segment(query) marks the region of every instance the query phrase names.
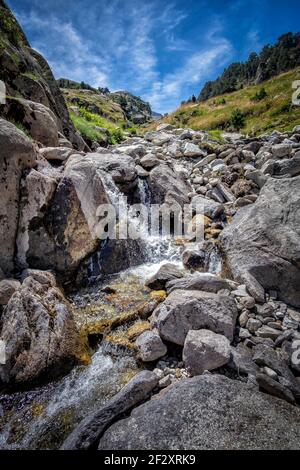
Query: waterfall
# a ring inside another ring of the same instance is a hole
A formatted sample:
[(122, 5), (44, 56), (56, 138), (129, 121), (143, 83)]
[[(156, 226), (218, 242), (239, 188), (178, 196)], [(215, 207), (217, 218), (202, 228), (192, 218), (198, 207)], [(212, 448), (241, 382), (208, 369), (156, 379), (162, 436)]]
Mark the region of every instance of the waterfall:
[[(151, 193), (147, 181), (139, 178), (138, 181), (138, 190), (140, 203), (146, 208), (145, 219), (138, 217), (132, 206), (128, 205), (126, 196), (122, 193), (113, 180), (112, 176), (108, 173), (102, 172), (101, 177), (108, 196), (116, 211), (118, 224), (127, 224), (126, 230), (134, 234), (134, 238), (120, 239), (115, 240), (109, 239), (101, 243), (99, 249), (91, 258), (88, 273), (90, 279), (94, 280), (103, 274), (103, 265), (109, 264), (109, 257), (113, 256), (115, 249), (120, 254), (121, 260), (124, 266), (114, 272), (145, 264), (155, 264), (168, 261), (178, 261), (180, 258), (180, 249), (173, 242), (172, 237), (155, 234), (150, 233), (149, 226), (151, 206)], [(112, 270), (108, 272), (104, 269), (104, 274), (113, 274)]]

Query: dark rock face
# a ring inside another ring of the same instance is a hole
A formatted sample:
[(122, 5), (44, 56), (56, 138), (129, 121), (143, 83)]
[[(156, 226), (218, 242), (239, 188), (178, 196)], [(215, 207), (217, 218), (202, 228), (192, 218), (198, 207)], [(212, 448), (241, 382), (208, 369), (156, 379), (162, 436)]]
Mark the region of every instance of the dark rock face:
[(245, 449), (300, 449), (300, 413), (299, 409), (283, 401), (249, 389), (244, 383), (234, 381), (219, 375), (205, 375), (183, 381), (173, 386), (148, 402), (135, 409), (129, 418), (112, 425), (105, 433), (100, 441), (99, 450), (137, 450), (141, 449), (166, 450)]
[(12, 272), (14, 266), (15, 242), (17, 234), (19, 213), (20, 191), (20, 187), (22, 172), (26, 169), (31, 168), (37, 164), (36, 153), (33, 145), (23, 132), (19, 130), (12, 124), (0, 118), (0, 172), (1, 176), (0, 183), (0, 237), (1, 241), (0, 254), (0, 268), (6, 273)]
[(80, 353), (80, 347), (79, 336), (72, 315), (72, 311), (70, 306), (59, 289), (51, 285), (51, 282), (41, 284), (29, 276), (24, 282), (22, 286), (10, 299), (2, 317), (2, 328), (0, 339), (5, 343), (5, 364), (0, 365), (0, 375), (1, 381), (12, 385), (19, 384), (30, 384), (38, 380), (48, 380), (65, 372), (73, 366)]
[(250, 285), (250, 291), (253, 277), (266, 290), (273, 290), (277, 291), (280, 299), (295, 307), (300, 307), (300, 176), (290, 179), (276, 179), (270, 178), (264, 186), (256, 203), (252, 205), (239, 210), (232, 223), (222, 234), (221, 239), (227, 266), (237, 280), (244, 281)]
[(146, 286), (147, 286), (151, 289), (156, 290), (160, 290), (165, 289), (167, 283), (173, 280), (177, 280), (183, 276), (182, 271), (175, 265), (171, 263), (167, 263), (162, 265), (158, 271), (146, 282)]
[[(53, 112), (57, 119), (58, 125), (58, 130), (64, 134), (72, 143), (77, 149), (82, 149), (86, 146), (82, 139), (76, 131), (70, 119), (68, 111), (63, 97), (48, 64), (42, 56), (37, 52), (31, 49), (29, 44), (20, 26), (3, 0), (0, 1), (0, 61), (1, 65), (0, 74), (0, 78), (5, 84), (7, 88), (7, 95), (14, 97), (22, 96), (26, 100), (33, 101), (47, 107)], [(22, 116), (17, 116), (14, 111), (15, 102), (9, 100), (8, 104), (1, 110), (3, 116), (13, 118), (22, 124)]]

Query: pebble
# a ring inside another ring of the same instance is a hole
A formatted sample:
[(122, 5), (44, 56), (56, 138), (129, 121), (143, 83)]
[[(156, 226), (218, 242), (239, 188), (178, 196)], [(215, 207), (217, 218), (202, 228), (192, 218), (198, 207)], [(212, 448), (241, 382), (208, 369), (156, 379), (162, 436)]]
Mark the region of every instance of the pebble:
[(270, 368), (265, 366), (264, 368), (263, 366), (263, 372), (267, 375), (274, 380), (278, 381), (278, 375), (274, 370)]
[(170, 375), (166, 375), (166, 376), (162, 378), (159, 382), (159, 385), (158, 383), (159, 388), (165, 388), (172, 384), (171, 376)]

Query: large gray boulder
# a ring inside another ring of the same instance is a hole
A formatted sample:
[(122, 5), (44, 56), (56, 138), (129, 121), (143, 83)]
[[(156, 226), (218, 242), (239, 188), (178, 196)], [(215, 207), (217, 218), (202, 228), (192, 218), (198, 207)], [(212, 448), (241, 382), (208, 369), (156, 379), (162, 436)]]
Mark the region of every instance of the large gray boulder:
[(120, 418), (124, 413), (128, 413), (133, 407), (147, 398), (153, 389), (157, 386), (159, 379), (153, 372), (147, 371), (143, 371), (138, 374), (116, 395), (102, 408), (98, 411), (91, 415), (87, 416), (69, 436), (62, 446), (62, 450), (87, 450), (95, 447), (108, 426), (112, 424), (116, 419)]
[(184, 290), (196, 290), (208, 292), (216, 293), (223, 289), (232, 290), (235, 288), (236, 284), (232, 281), (225, 279), (223, 279), (215, 275), (203, 273), (199, 273), (201, 274), (196, 274), (179, 279), (170, 280), (166, 285), (167, 290), (168, 294), (177, 289)]
[(0, 187), (0, 237), (1, 241), (0, 252), (0, 268), (6, 273), (10, 273), (14, 267), (15, 242), (17, 233), (19, 214), (20, 190), (20, 184), (23, 170), (31, 168), (37, 164), (35, 149), (32, 143), (23, 132), (18, 129), (12, 124), (0, 118), (0, 172), (1, 176)]
[(246, 283), (248, 290), (255, 297), (252, 292), (261, 286), (266, 290), (276, 290), (280, 299), (293, 306), (300, 308), (300, 176), (287, 179), (276, 179), (270, 178), (264, 186), (256, 203), (239, 210), (231, 225), (222, 232), (221, 242), (225, 258), (226, 268), (230, 270), (236, 280)]
[(186, 368), (191, 375), (200, 375), (206, 370), (210, 371), (216, 369), (225, 365), (229, 362), (231, 354), (230, 342), (225, 336), (217, 334), (209, 330), (204, 329), (202, 330), (190, 330), (186, 337), (183, 350), (183, 360)]
[(80, 344), (79, 335), (72, 314), (72, 309), (60, 290), (49, 283), (41, 284), (29, 276), (23, 283), (21, 288), (13, 294), (2, 316), (2, 327), (0, 339), (5, 345), (5, 364), (0, 366), (0, 382), (11, 384), (31, 384), (39, 380), (48, 380), (67, 371), (75, 364), (80, 353)]
[(211, 199), (198, 195), (194, 197), (193, 198), (191, 202), (193, 210), (195, 210), (198, 214), (202, 214), (210, 218), (218, 217), (219, 216), (223, 213), (224, 209), (224, 208), (223, 204), (221, 204)]
[(149, 187), (152, 194), (152, 202), (158, 204), (166, 202), (174, 201), (181, 205), (189, 203), (188, 195), (192, 190), (190, 183), (181, 174), (177, 173), (169, 166), (165, 164), (161, 164), (153, 168), (149, 177)]
[(231, 341), (232, 340), (237, 316), (237, 309), (235, 301), (229, 296), (192, 290), (174, 290), (163, 303), (159, 305), (153, 313), (151, 320), (152, 324), (157, 328), (162, 339), (166, 340), (179, 345), (183, 345), (187, 334), (191, 330), (207, 329), (225, 336)]
[(245, 450), (268, 450), (300, 449), (300, 410), (282, 400), (254, 391), (241, 382), (232, 380), (220, 375), (204, 375), (182, 381), (165, 390), (153, 399), (135, 409), (128, 418), (113, 424), (105, 433), (100, 441), (99, 450)]
[(73, 275), (83, 260), (97, 249), (100, 243), (103, 232), (98, 222), (97, 211), (102, 204), (110, 204), (110, 200), (103, 182), (103, 175), (94, 159), (74, 154), (68, 161), (61, 179), (57, 181), (50, 177), (39, 172), (33, 172), (29, 174), (24, 188), (25, 196), (20, 219), (20, 229), (17, 242), (18, 250), (18, 261), (22, 268), (29, 266), (36, 269), (53, 270), (65, 276)]

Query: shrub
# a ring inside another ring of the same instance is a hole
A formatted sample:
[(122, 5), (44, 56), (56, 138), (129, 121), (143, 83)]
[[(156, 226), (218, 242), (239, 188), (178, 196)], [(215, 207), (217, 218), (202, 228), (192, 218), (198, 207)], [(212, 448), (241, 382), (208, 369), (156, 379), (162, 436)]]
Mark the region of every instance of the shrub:
[(256, 102), (263, 101), (261, 100), (265, 99), (268, 95), (266, 91), (265, 88), (263, 88), (253, 96), (251, 97), (251, 101)]
[(245, 124), (245, 117), (241, 110), (240, 109), (236, 109), (232, 112), (230, 121), (232, 126), (235, 128), (233, 129), (240, 130)]

